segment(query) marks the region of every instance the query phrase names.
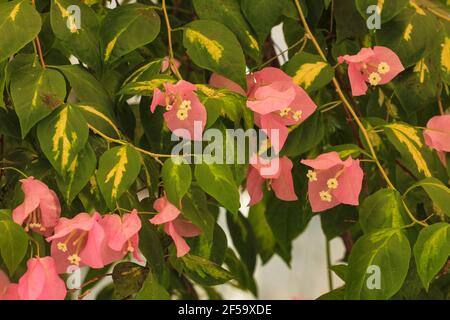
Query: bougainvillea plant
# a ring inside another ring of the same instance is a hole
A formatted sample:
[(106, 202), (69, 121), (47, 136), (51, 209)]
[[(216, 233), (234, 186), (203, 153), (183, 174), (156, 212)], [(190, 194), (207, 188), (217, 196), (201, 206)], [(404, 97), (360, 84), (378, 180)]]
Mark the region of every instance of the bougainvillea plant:
[[(329, 266), (346, 284), (332, 289), (320, 299), (392, 299), (450, 298), (450, 156), (450, 42), (449, 0), (145, 0), (130, 1), (68, 0), (0, 0), (0, 299), (84, 299), (101, 279), (109, 278), (109, 285), (97, 294), (97, 299), (171, 299), (221, 298), (216, 286), (227, 283), (258, 296), (258, 285), (253, 278), (257, 260), (265, 264), (277, 255), (290, 265), (293, 241), (304, 231), (312, 217), (318, 215), (327, 241), (341, 236), (347, 252), (339, 265)], [(218, 221), (225, 214), (228, 233)], [(285, 40), (287, 50), (278, 48)], [(277, 37), (270, 32), (277, 26)]]

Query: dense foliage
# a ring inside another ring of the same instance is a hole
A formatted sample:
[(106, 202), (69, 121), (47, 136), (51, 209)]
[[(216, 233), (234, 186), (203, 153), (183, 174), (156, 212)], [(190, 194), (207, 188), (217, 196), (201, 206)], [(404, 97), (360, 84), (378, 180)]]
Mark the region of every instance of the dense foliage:
[[(112, 283), (99, 293), (98, 299), (221, 298), (214, 286), (227, 283), (258, 296), (258, 286), (253, 277), (258, 259), (265, 265), (276, 254), (290, 265), (293, 241), (303, 232), (314, 215), (319, 215), (327, 241), (342, 237), (347, 253), (340, 265), (328, 267), (346, 282), (343, 287), (331, 290), (323, 299), (450, 299), (450, 188), (450, 104), (450, 16), (448, 0), (151, 0), (126, 1), (72, 0), (0, 0), (0, 299), (82, 299), (101, 278), (112, 277)], [(198, 160), (209, 146), (217, 160), (229, 156), (231, 140), (226, 130), (255, 128), (267, 134), (260, 142), (258, 151), (239, 163), (235, 154), (224, 164)], [(187, 145), (192, 163), (181, 162), (171, 153), (179, 143), (172, 135), (193, 143)], [(289, 50), (281, 53), (270, 33), (273, 27), (280, 25)], [(273, 163), (261, 156), (269, 150), (278, 155), (275, 173), (264, 172)], [(251, 194), (249, 215), (240, 213), (242, 191)], [(225, 136), (221, 142), (200, 136), (211, 128)], [(230, 238), (217, 222), (219, 215), (225, 215)], [(84, 266), (83, 281), (76, 282), (77, 266)], [(379, 28), (368, 27), (379, 18)], [(376, 4), (377, 10), (366, 10)]]

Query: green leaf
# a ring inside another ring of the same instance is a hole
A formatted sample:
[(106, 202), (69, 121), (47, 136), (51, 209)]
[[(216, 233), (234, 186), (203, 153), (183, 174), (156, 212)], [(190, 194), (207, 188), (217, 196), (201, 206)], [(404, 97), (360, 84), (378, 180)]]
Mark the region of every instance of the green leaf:
[(231, 273), (234, 277), (238, 283), (238, 287), (243, 290), (248, 290), (252, 292), (256, 298), (257, 294), (257, 288), (255, 280), (252, 275), (248, 270), (247, 266), (238, 258), (232, 249), (228, 248), (226, 255), (225, 262)]
[(17, 0), (0, 4), (0, 34), (2, 35), (0, 41), (0, 62), (8, 58), (21, 49), (35, 38), (41, 29), (41, 19), (38, 13), (28, 0)]
[(3, 220), (12, 220), (12, 213), (10, 209), (0, 209), (0, 221)]
[(218, 22), (206, 20), (196, 20), (185, 26), (183, 42), (189, 56), (199, 67), (204, 68), (224, 76), (246, 88), (246, 65), (244, 55), (241, 47), (238, 41), (232, 32), (227, 28)]
[(136, 294), (135, 300), (170, 300), (170, 295), (167, 291), (162, 285), (158, 283), (157, 277), (151, 272), (149, 272), (146, 279), (143, 284), (142, 289)]
[(14, 275), (13, 274), (23, 259), (27, 251), (29, 238), (21, 226), (17, 224), (11, 220), (0, 220), (0, 251), (2, 258), (8, 269), (10, 275)]
[(228, 210), (233, 213), (237, 213), (240, 206), (240, 194), (233, 177), (233, 174), (229, 166), (220, 164), (210, 164), (203, 163), (195, 165), (195, 178), (202, 189), (209, 194)]
[(334, 151), (338, 152), (341, 159), (345, 159), (349, 157), (350, 156), (355, 159), (359, 157), (361, 153), (365, 153), (364, 152), (359, 146), (352, 144), (344, 144), (340, 145), (334, 146), (329, 149), (329, 151)]
[(340, 300), (344, 300), (345, 298), (345, 290), (346, 290), (345, 286), (338, 288), (324, 294), (317, 298), (317, 300), (334, 300), (332, 301)]
[(147, 217), (141, 217), (142, 227), (139, 233), (139, 247), (141, 252), (145, 257), (150, 268), (157, 274), (160, 282), (167, 271), (165, 264), (164, 256), (164, 252), (160, 242), (160, 240), (155, 227), (149, 222)]
[(407, 224), (409, 220), (402, 201), (401, 196), (398, 191), (391, 189), (381, 189), (364, 200), (359, 209), (359, 221), (364, 233), (369, 233), (383, 229), (399, 228)]
[(193, 238), (190, 242), (191, 249), (190, 253), (193, 255), (200, 256), (220, 265), (224, 262), (226, 252), (228, 247), (227, 238), (226, 234), (223, 230), (217, 223), (213, 222), (213, 236), (212, 240), (207, 238), (204, 232), (197, 237)]
[(182, 214), (202, 230), (202, 234), (210, 241), (214, 240), (213, 239), (215, 220), (209, 211), (206, 196), (203, 191), (198, 188), (192, 188), (191, 190), (182, 201)]
[(67, 79), (81, 104), (85, 104), (89, 105), (91, 103), (96, 107), (98, 111), (102, 113), (111, 119), (112, 119), (113, 109), (113, 102), (107, 91), (106, 91), (101, 83), (91, 74), (79, 66), (75, 65), (65, 65), (55, 67), (62, 72)]
[(69, 104), (65, 104), (38, 125), (37, 132), (41, 148), (49, 161), (59, 174), (63, 177), (69, 172), (79, 152), (83, 150), (87, 141), (89, 133), (88, 127), (81, 113), (76, 108)]
[(12, 74), (11, 79), (11, 94), (16, 112), (19, 118), (21, 129), (22, 137), (24, 137), (34, 125), (44, 118), (63, 102), (66, 94), (66, 87), (64, 79), (56, 70), (44, 69), (35, 63), (33, 66), (25, 65)]
[(73, 161), (68, 168), (67, 173), (68, 173), (65, 179), (58, 177), (57, 181), (60, 189), (66, 200), (67, 204), (71, 204), (74, 199), (81, 191), (86, 185), (95, 172), (97, 161), (95, 153), (93, 149), (89, 143), (87, 143), (84, 149), (79, 152)]
[[(325, 127), (322, 116), (320, 112), (315, 112), (299, 126), (296, 128), (289, 134), (281, 153), (286, 156), (291, 157), (295, 157), (300, 155), (310, 150), (322, 142), (325, 132)], [(310, 134), (310, 132), (314, 132), (314, 135)]]
[(183, 163), (181, 158), (177, 159), (168, 158), (164, 163), (162, 170), (162, 177), (167, 198), (170, 202), (178, 207), (181, 205), (181, 201), (184, 196), (188, 191), (191, 184), (192, 179), (192, 175), (190, 165)]
[(437, 210), (439, 210), (443, 213), (450, 217), (450, 189), (439, 180), (435, 178), (432, 177), (421, 180), (408, 189), (411, 190), (418, 187), (422, 187), (428, 195), (432, 200)]
[(253, 35), (250, 27), (242, 15), (240, 6), (238, 0), (194, 0), (193, 3), (197, 14), (199, 15), (200, 19), (207, 20), (213, 20), (221, 23), (232, 31), (236, 36), (240, 42), (244, 50), (248, 53), (250, 57), (256, 61), (259, 61), (261, 57), (261, 49), (257, 41)]
[(160, 20), (159, 15), (155, 12), (151, 6), (136, 3), (134, 4), (128, 4), (109, 11), (103, 21), (100, 33), (103, 41), (103, 60), (107, 63), (112, 63), (121, 57), (128, 53), (153, 41), (160, 32)]
[(248, 220), (238, 211), (238, 215), (227, 212), (227, 225), (230, 232), (234, 247), (235, 247), (239, 254), (242, 260), (245, 264), (250, 274), (253, 274), (256, 264), (256, 258), (257, 254), (256, 243), (255, 237), (251, 226)]
[(286, 0), (279, 0), (275, 1), (271, 0), (241, 0), (241, 8), (245, 16), (251, 25), (253, 29), (256, 33), (259, 44), (260, 43), (264, 42), (271, 30), (279, 21), (282, 14), (283, 9), (287, 2)]
[(230, 272), (224, 269), (218, 265), (206, 259), (188, 254), (181, 258), (186, 268), (186, 270), (191, 279), (198, 283), (202, 285), (211, 286), (217, 285), (225, 283), (233, 278)]
[[(99, 32), (99, 22), (97, 17), (95, 11), (84, 3), (78, 0), (51, 0), (50, 16), (51, 26), (55, 36), (59, 41), (63, 47), (80, 60), (88, 65), (88, 66), (98, 70), (101, 64)], [(71, 6), (77, 6), (79, 10), (79, 16), (68, 11)]]
[(311, 212), (303, 210), (300, 201), (283, 201), (272, 195), (267, 203), (266, 216), (267, 221), (280, 248), (285, 254), (289, 255), (291, 251), (291, 245), (293, 240), (305, 230), (312, 216)]
[(339, 265), (334, 265), (329, 268), (339, 277), (339, 278), (345, 282), (347, 277), (347, 271), (348, 265), (346, 264), (337, 264)]
[(371, 15), (367, 14), (367, 7), (374, 5), (378, 5), (381, 22), (383, 23), (388, 21), (398, 14), (407, 7), (409, 0), (390, 0), (386, 1), (372, 0), (356, 0), (356, 6), (362, 17), (366, 20), (372, 15), (374, 14), (372, 11)]
[(266, 207), (264, 203), (262, 202), (250, 207), (248, 219), (252, 227), (256, 241), (256, 245), (259, 254), (264, 265), (273, 255), (275, 251), (276, 241), (271, 229), (266, 219), (265, 214)]
[[(394, 295), (401, 287), (407, 275), (408, 271), (411, 254), (411, 250), (408, 239), (402, 231), (397, 229), (387, 229), (362, 236), (355, 244), (352, 249), (349, 259), (346, 283), (347, 288), (346, 293), (346, 299), (373, 299), (377, 300), (382, 299), (388, 299)], [(378, 274), (380, 277), (380, 289), (371, 287), (371, 277), (376, 277)], [(372, 272), (371, 266), (378, 267), (380, 272)]]
[(292, 76), (294, 82), (308, 92), (312, 92), (326, 86), (331, 81), (334, 76), (334, 69), (318, 55), (315, 55), (304, 52), (300, 52), (293, 56), (286, 65), (286, 73)]
[(320, 214), (321, 223), (322, 229), (327, 239), (330, 240), (341, 235), (346, 231), (350, 229), (357, 221), (357, 209), (353, 206), (343, 205), (339, 205), (339, 206), (325, 211)]
[(425, 289), (428, 290), (430, 283), (438, 273), (445, 265), (450, 254), (450, 224), (446, 223), (436, 223), (421, 230), (413, 250), (417, 268), (417, 271)]
[(114, 283), (116, 296), (120, 299), (124, 299), (140, 291), (147, 277), (149, 270), (141, 266), (131, 262), (122, 262), (114, 266), (112, 277)]
[[(412, 68), (401, 73), (392, 83), (395, 93), (399, 100), (402, 108), (407, 114), (414, 114), (420, 110), (425, 110), (431, 105), (436, 103), (436, 98), (440, 93), (440, 87), (441, 79), (439, 75), (440, 74), (439, 65), (435, 54), (422, 59)], [(386, 106), (393, 105), (393, 104), (386, 100)]]
[(115, 147), (105, 152), (101, 157), (99, 161), (99, 167), (96, 176), (99, 187), (108, 205), (112, 210), (116, 208), (116, 202), (120, 197), (135, 181), (140, 171), (141, 166), (140, 155), (135, 149), (127, 145)]

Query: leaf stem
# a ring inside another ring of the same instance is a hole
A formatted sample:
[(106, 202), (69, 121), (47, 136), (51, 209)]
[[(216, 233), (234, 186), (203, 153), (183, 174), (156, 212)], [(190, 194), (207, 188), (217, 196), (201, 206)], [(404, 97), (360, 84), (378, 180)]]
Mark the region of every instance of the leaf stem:
[(296, 42), (292, 45), (286, 49), (280, 52), (263, 63), (257, 66), (252, 68), (250, 71), (252, 72), (255, 70), (261, 69), (263, 67), (269, 64), (280, 56), (297, 46), (302, 43), (306, 43), (307, 41), (307, 39), (304, 35), (304, 37)]
[(327, 271), (328, 280), (329, 290), (332, 291), (333, 289), (333, 282), (331, 266), (331, 255), (330, 242), (327, 238), (326, 240), (326, 253)]
[(94, 127), (89, 124), (88, 125), (89, 129), (104, 139), (109, 142), (118, 144), (122, 145), (126, 145), (130, 146), (140, 153), (145, 154), (155, 159), (158, 163), (162, 165), (162, 162), (158, 159), (161, 158), (169, 158), (173, 156), (174, 155), (162, 154), (154, 153), (143, 149), (136, 146), (129, 142), (122, 140), (113, 138), (108, 136)]
[[(45, 63), (41, 46), (41, 45), (38, 34), (33, 41), (35, 42), (37, 49), (41, 64), (44, 69), (46, 68), (46, 64)], [(35, 0), (32, 0), (32, 5), (35, 6)]]
[(17, 172), (23, 176), (23, 177), (28, 178), (28, 175), (27, 175), (22, 171), (14, 167), (10, 167), (12, 166), (8, 167), (0, 167), (0, 171), (3, 170), (12, 170)]
[(166, 0), (162, 0), (162, 9), (164, 14), (167, 30), (168, 35), (169, 55), (169, 63), (178, 79), (181, 80), (183, 79), (175, 63), (174, 58), (173, 48), (172, 41), (172, 31), (167, 11), (166, 2)]

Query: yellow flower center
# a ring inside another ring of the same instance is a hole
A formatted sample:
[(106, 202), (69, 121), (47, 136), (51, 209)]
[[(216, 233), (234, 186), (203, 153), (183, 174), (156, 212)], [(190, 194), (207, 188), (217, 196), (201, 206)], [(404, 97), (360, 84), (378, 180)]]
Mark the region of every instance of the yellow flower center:
[(312, 170), (308, 170), (307, 177), (309, 181), (310, 182), (317, 181), (317, 174), (316, 172)]
[(178, 119), (180, 120), (184, 120), (188, 118), (188, 111), (184, 109), (179, 109), (176, 114)]
[(302, 111), (300, 110), (298, 111), (297, 111), (293, 114), (293, 118), (295, 121), (299, 121), (301, 119), (302, 115)]
[(77, 265), (78, 266), (81, 260), (81, 258), (76, 254), (75, 254), (68, 256), (67, 260), (68, 259), (70, 263), (70, 264), (75, 265)]
[(57, 245), (58, 250), (62, 251), (63, 252), (67, 252), (67, 247), (66, 243), (59, 242)]
[(166, 111), (169, 111), (173, 109), (173, 105), (169, 104), (167, 104), (166, 107)]
[(329, 189), (337, 189), (338, 185), (339, 185), (338, 182), (336, 178), (332, 178), (327, 181), (327, 185)]
[(279, 113), (281, 117), (285, 117), (288, 116), (288, 115), (291, 110), (291, 108), (289, 107), (287, 107), (285, 108), (279, 111), (281, 112)]
[(183, 100), (180, 104), (178, 108), (177, 114), (176, 114), (178, 119), (180, 120), (184, 120), (188, 118), (189, 112), (190, 109), (191, 111), (191, 101), (189, 100)]
[(321, 191), (319, 194), (321, 200), (327, 202), (331, 202), (332, 198), (331, 193), (330, 195), (329, 191)]
[(378, 85), (381, 80), (381, 78), (380, 74), (379, 74), (375, 72), (374, 72), (369, 75), (369, 83), (374, 86)]
[(385, 74), (389, 72), (390, 71), (390, 67), (388, 63), (384, 62), (381, 62), (378, 66), (378, 72), (381, 74)]
[(191, 101), (189, 100), (183, 100), (179, 107), (181, 109), (186, 110), (190, 110), (191, 108)]

